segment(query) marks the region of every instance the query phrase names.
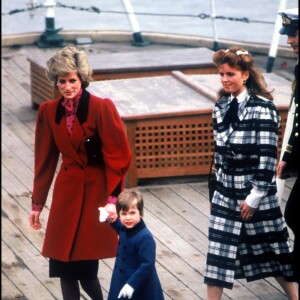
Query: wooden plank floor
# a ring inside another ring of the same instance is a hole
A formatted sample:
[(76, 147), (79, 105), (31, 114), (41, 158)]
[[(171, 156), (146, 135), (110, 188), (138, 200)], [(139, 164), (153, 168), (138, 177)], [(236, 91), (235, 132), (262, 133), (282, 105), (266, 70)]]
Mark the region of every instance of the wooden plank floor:
[[(34, 130), (36, 111), (31, 109), (30, 76), (29, 63), (26, 55), (43, 52), (48, 58), (54, 50), (48, 49), (41, 50), (32, 46), (18, 48), (2, 49), (2, 185), (2, 234), (1, 238), (2, 258), (2, 278), (1, 287), (2, 299), (21, 299), (40, 300), (61, 299), (59, 280), (48, 278), (48, 260), (40, 255), (46, 221), (51, 203), (51, 191), (47, 205), (42, 214), (43, 229), (37, 232), (30, 228), (28, 218), (31, 206), (31, 195), (33, 175), (33, 164)], [(209, 213), (208, 191), (206, 185), (206, 176), (196, 178), (186, 178), (150, 181), (140, 183), (139, 188), (144, 194), (145, 204), (145, 221), (155, 237), (157, 245), (157, 258), (156, 265), (163, 288), (166, 300), (189, 300), (206, 298), (206, 287), (203, 282), (207, 247), (207, 232)], [(282, 290), (274, 279), (270, 278), (251, 283), (241, 280), (235, 281), (234, 290), (225, 290), (223, 299), (270, 299), (275, 300), (286, 299)], [(100, 262), (99, 276), (105, 297), (107, 296), (114, 259), (107, 259)], [(282, 204), (283, 210), (294, 180), (293, 178), (286, 181)], [(112, 50), (108, 45), (104, 45), (104, 49)], [(83, 292), (82, 299), (89, 299)]]

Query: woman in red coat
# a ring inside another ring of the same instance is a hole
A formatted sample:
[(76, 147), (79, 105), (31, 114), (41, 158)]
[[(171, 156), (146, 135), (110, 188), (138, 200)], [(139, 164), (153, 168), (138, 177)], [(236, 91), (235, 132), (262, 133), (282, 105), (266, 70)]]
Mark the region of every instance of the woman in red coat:
[(42, 227), (39, 217), (47, 199), (48, 193), (57, 169), (51, 206), (43, 244), (42, 255), (49, 258), (49, 277), (60, 277), (63, 299), (80, 299), (79, 283), (92, 299), (103, 299), (101, 288), (97, 275), (99, 259), (115, 256), (117, 244), (117, 236), (109, 224), (100, 224), (99, 219), (98, 207), (105, 206), (110, 216), (110, 222), (114, 222), (117, 217), (115, 205), (118, 195), (124, 187), (124, 178), (131, 162), (131, 153), (122, 122), (116, 108), (111, 100), (97, 97), (85, 90), (91, 79), (92, 72), (85, 51), (70, 46), (63, 49), (53, 56), (47, 63), (47, 77), (53, 82), (60, 92), (62, 97), (44, 102), (40, 106), (37, 114), (35, 136), (35, 168), (32, 201), (32, 210), (30, 216), (30, 225), (37, 230)]

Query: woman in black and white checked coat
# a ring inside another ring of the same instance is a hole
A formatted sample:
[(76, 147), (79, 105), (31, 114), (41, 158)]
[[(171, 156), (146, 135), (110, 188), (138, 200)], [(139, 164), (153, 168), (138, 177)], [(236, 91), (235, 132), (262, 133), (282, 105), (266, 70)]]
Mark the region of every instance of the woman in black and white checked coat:
[(275, 176), (277, 149), (278, 128), (280, 121), (271, 92), (266, 89), (266, 85), (263, 77), (253, 65), (251, 54), (247, 51), (239, 47), (233, 47), (227, 50), (220, 50), (213, 54), (213, 62), (218, 66), (223, 87), (219, 94), (220, 98), (213, 111), (214, 136), (216, 145), (215, 152), (215, 163), (217, 182), (217, 187), (212, 200), (211, 213), (209, 225), (209, 243), (205, 277), (208, 299), (221, 299), (223, 288), (232, 289), (234, 279), (245, 278), (250, 281), (272, 276), (276, 278), (284, 289), (289, 299), (298, 299), (291, 266), (291, 251), (287, 228), (280, 209), (276, 193)]

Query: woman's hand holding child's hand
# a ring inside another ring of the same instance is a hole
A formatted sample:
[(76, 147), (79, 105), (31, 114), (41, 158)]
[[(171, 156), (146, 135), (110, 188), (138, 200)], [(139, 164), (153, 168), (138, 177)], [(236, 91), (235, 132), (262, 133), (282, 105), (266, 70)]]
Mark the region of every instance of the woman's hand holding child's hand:
[(104, 206), (106, 207), (104, 207), (109, 214), (109, 217), (107, 218), (107, 222), (112, 223), (115, 221), (116, 221), (117, 217), (118, 217), (116, 209), (116, 205), (115, 204), (111, 204), (109, 203)]
[(111, 204), (108, 204), (104, 207), (100, 207), (98, 208), (99, 212), (99, 219), (100, 223), (112, 223), (117, 219), (117, 215), (115, 210), (115, 205)]

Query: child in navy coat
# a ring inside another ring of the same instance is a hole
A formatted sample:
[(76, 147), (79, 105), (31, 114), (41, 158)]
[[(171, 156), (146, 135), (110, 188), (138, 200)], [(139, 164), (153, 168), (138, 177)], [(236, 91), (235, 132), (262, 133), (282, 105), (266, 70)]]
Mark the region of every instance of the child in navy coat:
[[(146, 226), (143, 220), (143, 197), (139, 191), (127, 190), (119, 194), (116, 206), (119, 219), (110, 225), (115, 229), (119, 236), (119, 241), (116, 259), (111, 281), (108, 297), (108, 300), (126, 299), (139, 300), (163, 300), (164, 298), (162, 289), (155, 266), (156, 248), (156, 243), (151, 233)], [(100, 222), (103, 222), (108, 216), (100, 207)]]

